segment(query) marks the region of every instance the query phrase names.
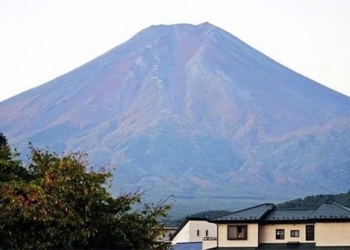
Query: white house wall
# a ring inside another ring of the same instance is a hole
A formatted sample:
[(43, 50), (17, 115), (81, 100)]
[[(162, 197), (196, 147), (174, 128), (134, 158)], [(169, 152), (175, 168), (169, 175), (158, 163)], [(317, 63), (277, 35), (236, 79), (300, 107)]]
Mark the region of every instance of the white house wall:
[[(182, 242), (202, 242), (202, 241), (204, 237), (216, 237), (217, 235), (217, 229), (216, 224), (205, 221), (193, 220), (189, 220), (186, 224), (178, 233), (174, 238), (171, 243), (174, 244)], [(199, 230), (199, 236), (197, 236), (197, 230)], [(206, 236), (206, 230), (208, 230), (208, 236)]]
[[(259, 243), (285, 243), (293, 241), (297, 241), (301, 243), (314, 243), (314, 241), (306, 241), (306, 224), (272, 224), (270, 225), (264, 225), (260, 226), (260, 234)], [(284, 229), (285, 231), (285, 238), (283, 239), (276, 239), (276, 229)], [(299, 230), (299, 237), (291, 237), (290, 232), (292, 230)]]
[[(216, 224), (211, 223), (204, 221), (190, 221), (190, 241), (193, 242), (200, 242), (202, 241), (204, 237), (216, 237), (217, 233), (217, 229)], [(199, 236), (197, 236), (197, 230), (199, 230)], [(208, 236), (206, 236), (206, 230), (208, 230)]]
[(336, 223), (332, 223), (328, 222), (326, 223), (316, 223), (315, 230), (315, 234), (316, 246), (350, 246), (350, 222)]
[(172, 242), (172, 244), (176, 244), (182, 242), (189, 242), (190, 238), (190, 232), (189, 234), (190, 229), (190, 225), (188, 222), (177, 234), (173, 239)]

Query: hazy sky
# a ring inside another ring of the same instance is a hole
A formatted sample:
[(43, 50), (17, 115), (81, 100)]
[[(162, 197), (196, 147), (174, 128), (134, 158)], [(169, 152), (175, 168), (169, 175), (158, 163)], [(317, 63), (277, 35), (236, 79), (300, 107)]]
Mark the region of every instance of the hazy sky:
[(16, 0), (0, 0), (0, 101), (53, 79), (81, 65), (123, 42), (141, 30), (151, 25), (183, 23), (199, 24), (207, 21), (229, 32), (260, 51), (288, 67), (320, 83), (350, 96), (350, 0), (124, 0)]

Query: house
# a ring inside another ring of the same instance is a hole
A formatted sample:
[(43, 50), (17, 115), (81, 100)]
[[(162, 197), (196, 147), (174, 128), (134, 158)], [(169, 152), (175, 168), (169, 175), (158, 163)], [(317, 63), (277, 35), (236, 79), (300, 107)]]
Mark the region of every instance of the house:
[(335, 203), (322, 205), (317, 209), (278, 209), (274, 204), (267, 203), (237, 211), (217, 218), (209, 219), (208, 222), (217, 224), (217, 238), (215, 241), (216, 246), (211, 248), (206, 247), (209, 242), (203, 241), (203, 249), (303, 249), (350, 249), (350, 209)]
[(176, 232), (177, 228), (177, 227), (168, 226), (164, 226), (161, 231), (159, 236), (158, 236), (157, 240), (161, 242), (170, 242), (172, 237), (174, 236), (172, 235)]
[(215, 223), (211, 223), (206, 220), (207, 219), (199, 218), (187, 218), (174, 233), (171, 239), (172, 245), (174, 245), (178, 243), (195, 242), (202, 242), (202, 240), (208, 238), (212, 239), (216, 239), (217, 233), (217, 227)]

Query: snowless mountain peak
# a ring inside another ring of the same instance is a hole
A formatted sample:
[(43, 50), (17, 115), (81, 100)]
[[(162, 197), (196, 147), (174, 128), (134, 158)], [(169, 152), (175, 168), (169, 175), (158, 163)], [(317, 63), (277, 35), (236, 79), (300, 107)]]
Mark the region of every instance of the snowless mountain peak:
[(294, 195), (302, 196), (312, 193), (342, 192), (350, 177), (349, 161), (350, 147), (350, 99), (292, 71), (251, 47), (229, 33), (209, 23), (195, 24), (156, 25), (146, 28), (127, 41), (93, 60), (70, 72), (47, 83), (0, 103), (0, 129), (18, 149), (29, 141), (38, 147), (48, 147), (57, 152), (84, 151), (89, 154), (94, 164), (101, 166), (111, 163), (117, 166), (114, 183), (116, 190), (121, 187), (153, 187), (151, 195), (163, 196), (169, 194), (189, 197), (230, 196), (257, 198), (289, 198), (291, 187)]

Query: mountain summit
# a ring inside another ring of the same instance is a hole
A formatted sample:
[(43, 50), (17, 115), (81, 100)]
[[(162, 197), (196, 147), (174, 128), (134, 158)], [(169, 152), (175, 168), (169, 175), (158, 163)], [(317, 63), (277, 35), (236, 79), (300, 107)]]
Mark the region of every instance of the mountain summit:
[(115, 191), (134, 187), (149, 188), (150, 196), (162, 196), (169, 194), (184, 198), (205, 197), (209, 199), (283, 199), (314, 193), (342, 192), (349, 189), (350, 166), (350, 99), (288, 69), (221, 29), (208, 23), (197, 25), (182, 24), (152, 26), (143, 30), (126, 42), (78, 68), (49, 82), (0, 103), (0, 131), (6, 134), (14, 145), (20, 148), (28, 141), (39, 147), (47, 146), (56, 151), (86, 151), (97, 166), (111, 164), (116, 166), (114, 182)]

